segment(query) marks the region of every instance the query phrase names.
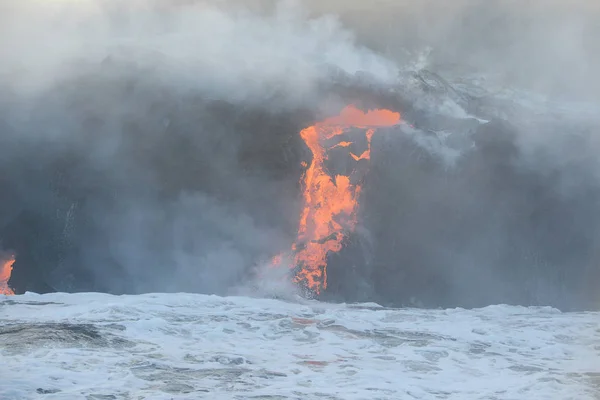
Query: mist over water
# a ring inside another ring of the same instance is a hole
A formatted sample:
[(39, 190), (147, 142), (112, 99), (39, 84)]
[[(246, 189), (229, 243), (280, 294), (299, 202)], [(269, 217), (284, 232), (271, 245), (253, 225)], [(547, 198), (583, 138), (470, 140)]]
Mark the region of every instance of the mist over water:
[(300, 130), (350, 104), (395, 109), (408, 124), (376, 132), (359, 213), (359, 226), (340, 253), (330, 256), (328, 299), (339, 301), (376, 301), (386, 305), (477, 306), (496, 303), (541, 304), (565, 308), (597, 308), (599, 200), (597, 151), (600, 54), (599, 8), (594, 2), (504, 1), (373, 1), (283, 2), (271, 1), (28, 1), (0, 3), (0, 249), (17, 255), (10, 284), (17, 291), (104, 291), (114, 293), (185, 291), (222, 294), (255, 292), (282, 295), (293, 288), (264, 265), (294, 241), (301, 207), (299, 180), (310, 154), (299, 136)]

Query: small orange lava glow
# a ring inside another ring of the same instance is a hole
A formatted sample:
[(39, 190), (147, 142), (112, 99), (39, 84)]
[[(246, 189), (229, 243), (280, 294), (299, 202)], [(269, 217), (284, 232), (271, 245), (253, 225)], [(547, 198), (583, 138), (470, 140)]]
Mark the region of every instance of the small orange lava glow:
[(277, 255), (273, 257), (271, 261), (272, 263), (272, 265), (280, 265), (282, 262), (282, 255)]
[(294, 261), (292, 267), (297, 268), (294, 282), (302, 284), (317, 294), (327, 288), (327, 253), (340, 251), (345, 234), (354, 231), (357, 221), (358, 199), (362, 189), (361, 185), (353, 182), (353, 171), (348, 175), (331, 175), (324, 162), (328, 159), (328, 151), (335, 148), (349, 148), (354, 143), (347, 140), (332, 144), (326, 144), (336, 137), (347, 133), (350, 128), (365, 130), (368, 147), (359, 156), (349, 151), (349, 155), (355, 161), (370, 160), (371, 140), (376, 128), (397, 125), (400, 121), (400, 114), (384, 109), (373, 110), (365, 112), (353, 106), (348, 106), (337, 116), (326, 119), (301, 131), (300, 135), (311, 151), (313, 158), (302, 178), (304, 205), (300, 218), (297, 239), (292, 246)]
[(9, 259), (0, 263), (0, 294), (5, 295), (14, 295), (14, 291), (8, 286), (8, 282), (11, 276), (13, 265), (15, 262), (14, 256), (11, 256)]

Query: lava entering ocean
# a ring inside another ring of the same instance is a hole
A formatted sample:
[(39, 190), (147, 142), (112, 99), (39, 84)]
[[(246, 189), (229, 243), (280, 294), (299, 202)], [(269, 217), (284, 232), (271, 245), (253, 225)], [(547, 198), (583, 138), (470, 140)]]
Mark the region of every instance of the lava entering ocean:
[(14, 256), (11, 256), (8, 260), (0, 261), (0, 294), (5, 295), (14, 295), (14, 291), (8, 286), (8, 282), (11, 276), (13, 265), (15, 262)]
[[(354, 142), (346, 140), (335, 143), (335, 140), (348, 133), (350, 129), (366, 130), (367, 149), (358, 155), (348, 150), (348, 155), (357, 163), (370, 160), (371, 140), (376, 128), (397, 125), (400, 121), (400, 114), (389, 110), (379, 109), (365, 112), (353, 106), (348, 106), (337, 116), (326, 119), (301, 131), (300, 135), (312, 153), (312, 160), (302, 178), (304, 204), (300, 219), (296, 242), (292, 245), (293, 265), (296, 270), (294, 281), (318, 294), (327, 287), (327, 253), (340, 251), (345, 234), (354, 231), (357, 221), (358, 200), (361, 190), (360, 178), (355, 177), (359, 171), (355, 167), (346, 175), (330, 173), (326, 165), (330, 150), (337, 148), (349, 148)], [(276, 265), (280, 265), (282, 257), (278, 256), (272, 261)]]

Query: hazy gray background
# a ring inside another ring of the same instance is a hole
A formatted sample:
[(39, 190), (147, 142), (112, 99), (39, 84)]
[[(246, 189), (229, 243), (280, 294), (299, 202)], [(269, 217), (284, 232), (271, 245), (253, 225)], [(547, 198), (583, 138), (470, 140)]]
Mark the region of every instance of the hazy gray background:
[[(553, 101), (598, 101), (600, 60), (600, 6), (590, 1), (298, 1), (34, 1), (0, 2), (0, 151), (1, 189), (0, 234), (4, 248), (19, 253), (14, 275), (19, 290), (102, 290), (120, 292), (183, 290), (223, 293), (249, 279), (246, 274), (292, 243), (299, 210), (298, 182), (307, 153), (296, 133), (317, 118), (337, 112), (348, 99), (329, 90), (332, 71), (350, 75), (366, 72), (382, 85), (404, 88), (403, 72), (428, 68), (452, 82), (475, 81), (492, 94), (511, 88), (535, 91)], [(402, 301), (428, 291), (427, 305), (488, 302), (559, 303), (555, 295), (530, 295), (527, 287), (505, 290), (522, 282), (522, 275), (501, 273), (503, 264), (517, 265), (511, 256), (486, 263), (492, 253), (514, 254), (513, 239), (523, 254), (530, 250), (553, 261), (553, 271), (576, 274), (578, 282), (563, 291), (589, 299), (581, 284), (595, 275), (596, 211), (596, 162), (591, 155), (597, 142), (595, 127), (588, 114), (552, 115), (547, 105), (535, 112), (513, 113), (516, 138), (507, 138), (514, 155), (489, 147), (502, 163), (512, 158), (530, 176), (517, 178), (496, 165), (489, 154), (467, 159), (464, 169), (452, 169), (443, 163), (430, 170), (403, 153), (415, 143), (379, 144), (397, 152), (372, 163), (380, 178), (365, 205), (380, 213), (385, 225), (366, 210), (362, 241), (369, 239), (370, 261), (357, 261), (355, 281), (365, 283), (364, 289), (338, 288), (343, 299), (358, 291), (362, 299)], [(550, 255), (546, 252), (571, 234), (562, 221), (584, 236), (576, 257)], [(519, 268), (536, 267), (527, 279), (546, 275), (541, 263), (520, 257)], [(562, 278), (554, 273), (550, 283), (539, 279), (540, 293), (556, 293)], [(444, 217), (464, 212), (468, 221), (432, 219), (431, 206)], [(568, 136), (587, 134), (582, 147), (564, 146)], [(447, 236), (435, 234), (445, 226), (464, 242), (449, 245)], [(443, 282), (450, 294), (436, 297), (436, 281)], [(540, 211), (547, 224), (518, 213)], [(552, 239), (530, 239), (539, 231), (552, 231)], [(418, 104), (421, 94), (407, 90), (403, 95)], [(536, 192), (552, 198), (552, 210)], [(412, 280), (408, 271), (427, 271)], [(432, 200), (448, 197), (448, 207)], [(393, 270), (377, 275), (373, 270), (384, 267)], [(504, 188), (494, 177), (512, 182)], [(479, 220), (468, 213), (479, 208)], [(423, 252), (405, 255), (416, 246)], [(401, 201), (409, 192), (414, 201)], [(519, 223), (505, 223), (509, 215)], [(575, 217), (568, 208), (578, 206)], [(401, 296), (410, 287), (416, 292)]]

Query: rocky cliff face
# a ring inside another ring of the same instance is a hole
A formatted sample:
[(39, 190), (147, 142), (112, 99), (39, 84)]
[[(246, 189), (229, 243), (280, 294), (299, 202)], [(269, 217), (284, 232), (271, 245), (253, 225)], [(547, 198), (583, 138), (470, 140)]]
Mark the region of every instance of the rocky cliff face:
[[(29, 119), (18, 119), (24, 109), (17, 104), (2, 104), (3, 136), (9, 140), (2, 151), (2, 207), (0, 211), (2, 246), (18, 254), (10, 284), (17, 291), (105, 291), (119, 293), (180, 290), (221, 293), (245, 280), (254, 266), (285, 248), (293, 239), (299, 215), (301, 163), (310, 161), (310, 154), (297, 133), (323, 115), (323, 106), (279, 110), (270, 99), (261, 104), (215, 100), (200, 93), (179, 94), (167, 85), (135, 77), (113, 79), (110, 70), (121, 67), (110, 63), (65, 82), (30, 107)], [(343, 301), (376, 301), (390, 305), (457, 306), (481, 306), (494, 303), (545, 304), (568, 308), (592, 307), (597, 296), (592, 283), (597, 277), (598, 186), (588, 176), (585, 128), (565, 144), (577, 148), (569, 165), (531, 163), (531, 152), (518, 141), (519, 119), (504, 107), (494, 106), (507, 116), (504, 120), (482, 112), (491, 99), (470, 97), (425, 70), (410, 81), (417, 86), (392, 88), (373, 83), (366, 77), (338, 76), (322, 87), (323, 100), (329, 104), (353, 103), (365, 107), (384, 107), (401, 111), (404, 124), (382, 130), (374, 136), (371, 160), (360, 202), (359, 229), (347, 239), (344, 249), (329, 259), (329, 288), (321, 297)], [(440, 103), (451, 97), (473, 113), (458, 118), (414, 101), (414, 89)], [(536, 146), (537, 158), (551, 158), (552, 154)], [(58, 134), (69, 132), (70, 141), (52, 141)]]
[[(255, 269), (289, 247), (296, 237), (302, 202), (300, 180), (312, 155), (298, 132), (352, 104), (364, 109), (385, 108), (402, 113), (402, 125), (378, 129), (372, 140), (371, 158), (364, 174), (356, 229), (347, 235), (343, 250), (328, 257), (329, 287), (321, 298), (343, 301), (376, 301), (387, 305), (478, 306), (494, 303), (543, 304), (567, 308), (598, 308), (598, 217), (597, 106), (589, 110), (563, 102), (552, 103), (510, 87), (526, 86), (557, 98), (593, 99), (598, 93), (595, 10), (585, 2), (569, 3), (569, 11), (559, 2), (455, 2), (439, 9), (426, 2), (373, 2), (367, 10), (361, 1), (306, 2), (304, 11), (292, 5), (262, 0), (240, 2), (228, 1), (157, 2), (158, 11), (144, 2), (99, 1), (73, 5), (25, 0), (2, 8), (0, 24), (0, 254), (15, 253), (16, 260), (9, 284), (17, 291), (104, 291), (123, 294), (156, 291), (189, 291), (224, 294), (259, 275)], [(349, 152), (333, 152), (326, 166), (332, 174), (346, 170)]]

